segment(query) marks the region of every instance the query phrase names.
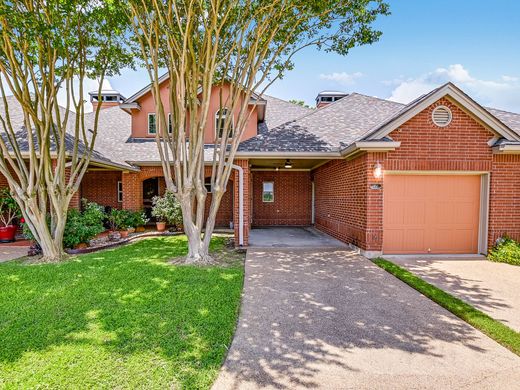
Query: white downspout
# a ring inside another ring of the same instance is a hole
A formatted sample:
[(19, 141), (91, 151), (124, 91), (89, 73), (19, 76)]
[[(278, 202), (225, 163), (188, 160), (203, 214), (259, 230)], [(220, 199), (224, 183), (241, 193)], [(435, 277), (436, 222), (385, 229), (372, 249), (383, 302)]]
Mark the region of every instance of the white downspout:
[(244, 206), (243, 202), (244, 202), (243, 196), (244, 186), (244, 175), (243, 168), (237, 165), (233, 164), (232, 168), (237, 170), (239, 174), (239, 245), (242, 246), (244, 245), (243, 227), (244, 223)]

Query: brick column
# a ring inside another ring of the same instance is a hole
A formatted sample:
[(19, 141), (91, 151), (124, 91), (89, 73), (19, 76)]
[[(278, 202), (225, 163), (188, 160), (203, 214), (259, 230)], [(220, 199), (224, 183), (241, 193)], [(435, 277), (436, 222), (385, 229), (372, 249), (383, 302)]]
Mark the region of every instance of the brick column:
[(366, 251), (381, 251), (383, 242), (383, 204), (384, 178), (376, 179), (374, 176), (374, 167), (377, 162), (383, 165), (383, 170), (385, 169), (386, 153), (367, 153), (366, 164), (367, 191), (366, 230), (365, 243), (366, 241)]
[(137, 211), (141, 209), (143, 204), (142, 193), (142, 182), (139, 173), (127, 172), (123, 172), (122, 177), (123, 198), (122, 207), (124, 209), (130, 210)]
[[(248, 242), (251, 218), (250, 215), (250, 206), (251, 202), (250, 195), (250, 189), (251, 179), (248, 160), (235, 160), (233, 164), (240, 166), (243, 170), (243, 219), (244, 223), (243, 228), (243, 238), (244, 240), (243, 245), (248, 247)], [(235, 168), (233, 183), (233, 217), (234, 225), (235, 245), (239, 246), (239, 172)]]

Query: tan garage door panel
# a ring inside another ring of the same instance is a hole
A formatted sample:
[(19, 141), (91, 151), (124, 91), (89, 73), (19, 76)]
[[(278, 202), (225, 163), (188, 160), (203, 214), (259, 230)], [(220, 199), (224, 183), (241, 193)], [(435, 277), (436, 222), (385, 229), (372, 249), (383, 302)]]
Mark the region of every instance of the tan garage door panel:
[(387, 175), (384, 180), (384, 218), (383, 227), (384, 231), (383, 248), (383, 253), (478, 253), (478, 236), (480, 201), (480, 176), (475, 175), (471, 176), (395, 175)]

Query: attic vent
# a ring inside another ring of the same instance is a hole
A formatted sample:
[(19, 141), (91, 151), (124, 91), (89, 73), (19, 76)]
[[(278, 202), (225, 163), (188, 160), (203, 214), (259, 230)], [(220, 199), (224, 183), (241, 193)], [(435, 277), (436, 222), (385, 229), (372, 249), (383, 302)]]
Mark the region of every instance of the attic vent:
[(448, 107), (444, 106), (438, 106), (433, 110), (432, 115), (432, 119), (435, 125), (442, 127), (449, 125), (452, 119), (452, 115), (451, 111)]

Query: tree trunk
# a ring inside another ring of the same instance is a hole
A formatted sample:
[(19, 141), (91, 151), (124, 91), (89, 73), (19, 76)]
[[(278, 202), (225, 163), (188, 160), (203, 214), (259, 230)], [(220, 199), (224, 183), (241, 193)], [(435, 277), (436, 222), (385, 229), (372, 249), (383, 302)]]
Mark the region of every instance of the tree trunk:
[(214, 259), (209, 255), (209, 243), (202, 239), (202, 230), (193, 220), (193, 210), (191, 200), (179, 199), (183, 216), (184, 229), (188, 240), (188, 254), (186, 258), (186, 264), (210, 265), (214, 263)]

